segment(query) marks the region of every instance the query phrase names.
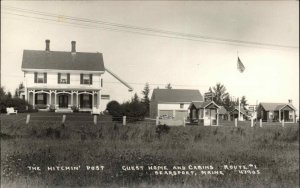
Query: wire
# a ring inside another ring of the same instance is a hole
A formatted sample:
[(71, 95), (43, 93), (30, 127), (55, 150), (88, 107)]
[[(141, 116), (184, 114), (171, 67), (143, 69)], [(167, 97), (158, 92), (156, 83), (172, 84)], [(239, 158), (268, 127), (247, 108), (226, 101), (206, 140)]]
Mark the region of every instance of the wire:
[[(194, 39), (179, 37), (175, 37), (163, 35), (155, 34), (143, 33), (135, 31), (122, 30), (118, 29), (96, 26), (91, 26), (84, 24), (78, 24), (64, 21), (64, 23), (68, 23), (66, 24), (64, 24), (60, 21), (52, 19), (36, 17), (34, 17), (26, 15), (11, 13), (3, 12), (4, 14), (8, 14), (22, 17), (22, 18), (26, 17), (30, 18), (43, 20), (50, 21), (59, 22), (59, 24), (65, 25), (70, 24), (70, 26), (72, 26), (76, 27), (80, 26), (79, 28), (99, 29), (104, 30), (117, 31), (126, 32), (144, 35), (148, 36), (152, 36), (168, 38), (175, 39), (181, 39), (193, 41), (199, 41), (203, 42), (210, 43), (224, 44), (224, 42), (212, 41), (206, 41), (199, 39)], [(277, 49), (260, 46), (257, 46), (257, 48), (260, 48), (277, 50)], [(252, 47), (254, 46), (244, 44), (239, 44), (238, 46)], [(236, 44), (227, 43), (230, 45), (232, 45), (236, 46)]]
[[(222, 42), (239, 43), (251, 45), (266, 46), (278, 47), (285, 48), (298, 48), (300, 47), (292, 46), (275, 44), (267, 43), (263, 43), (247, 41), (238, 40), (232, 39), (228, 39), (213, 37), (191, 34), (177, 32), (165, 30), (156, 29), (144, 27), (139, 27), (131, 25), (122, 24), (109, 22), (98, 20), (89, 19), (77, 17), (72, 17), (70, 16), (53, 14), (44, 12), (20, 8), (8, 6), (2, 6), (7, 10), (20, 12), (38, 15), (43, 16), (54, 17), (59, 19), (63, 19), (61, 21), (55, 20), (51, 20), (53, 21), (70, 23), (65, 21), (65, 20), (69, 20), (83, 22), (91, 24), (99, 24), (111, 26), (119, 28), (131, 29), (141, 31), (151, 32), (163, 34), (179, 36), (179, 38), (177, 37), (174, 38), (190, 40), (191, 39), (183, 38), (181, 37), (188, 37), (200, 39), (211, 40), (215, 40), (213, 41), (204, 41), (207, 42), (215, 42), (217, 41)], [(122, 31), (131, 32), (133, 31), (123, 30), (118, 30), (116, 31)], [(42, 19), (44, 18), (40, 18), (34, 17), (38, 19)], [(138, 33), (141, 34), (146, 34), (144, 33)], [(159, 35), (154, 35), (157, 36), (161, 36)], [(164, 36), (167, 37), (171, 37), (169, 36)], [(24, 16), (26, 15), (21, 15)], [(89, 25), (84, 25), (87, 26)], [(139, 32), (134, 32), (137, 33)], [(203, 40), (198, 40), (201, 41)]]

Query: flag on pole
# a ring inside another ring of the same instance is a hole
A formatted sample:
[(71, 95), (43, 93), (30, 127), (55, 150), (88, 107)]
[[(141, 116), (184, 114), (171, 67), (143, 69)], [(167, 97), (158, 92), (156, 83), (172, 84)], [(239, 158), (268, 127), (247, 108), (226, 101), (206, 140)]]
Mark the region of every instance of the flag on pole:
[(237, 69), (242, 73), (245, 69), (245, 68), (239, 57), (238, 58), (237, 65)]

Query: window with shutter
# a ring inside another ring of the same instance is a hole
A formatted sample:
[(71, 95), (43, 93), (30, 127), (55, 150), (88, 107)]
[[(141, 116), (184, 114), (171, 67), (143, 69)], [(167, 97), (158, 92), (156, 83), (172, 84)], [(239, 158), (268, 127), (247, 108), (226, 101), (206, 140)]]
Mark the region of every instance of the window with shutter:
[(85, 74), (83, 74), (82, 79), (82, 84), (91, 84), (91, 75)]
[(58, 78), (59, 79), (58, 82), (60, 84), (69, 84), (70, 82), (70, 74), (68, 73), (59, 73)]
[(47, 83), (47, 73), (36, 73), (35, 79), (35, 83)]

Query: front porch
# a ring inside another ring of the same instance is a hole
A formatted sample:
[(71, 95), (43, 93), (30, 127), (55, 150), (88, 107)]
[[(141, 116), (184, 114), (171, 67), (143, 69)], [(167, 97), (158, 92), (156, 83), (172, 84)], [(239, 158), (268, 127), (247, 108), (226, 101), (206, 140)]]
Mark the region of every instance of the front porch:
[(29, 103), (33, 105), (33, 108), (37, 108), (41, 111), (45, 111), (66, 112), (71, 112), (76, 111), (89, 112), (93, 110), (93, 108), (100, 109), (100, 102), (101, 90), (96, 91), (94, 90), (89, 91), (83, 90), (82, 91), (78, 90), (42, 90), (32, 89), (28, 91), (28, 95), (27, 99)]

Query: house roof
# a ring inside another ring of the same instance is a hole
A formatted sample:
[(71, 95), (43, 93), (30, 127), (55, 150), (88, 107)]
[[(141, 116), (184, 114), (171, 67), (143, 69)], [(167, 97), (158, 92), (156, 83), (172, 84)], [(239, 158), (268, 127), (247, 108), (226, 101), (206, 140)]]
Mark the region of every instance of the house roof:
[(22, 69), (43, 69), (66, 70), (75, 70), (98, 71), (105, 71), (103, 59), (102, 54), (100, 53), (77, 52), (73, 54), (71, 52), (57, 51), (52, 51), (30, 50), (24, 50), (23, 55), (22, 65)]
[(285, 106), (288, 105), (295, 110), (295, 108), (292, 104), (286, 103), (260, 103), (261, 106), (267, 111), (278, 111)]
[(199, 101), (203, 101), (203, 98), (199, 90), (181, 89), (154, 89), (152, 95), (151, 99), (152, 101), (165, 102), (186, 102)]
[(205, 108), (211, 104), (211, 103), (215, 105), (219, 108), (220, 107), (216, 104), (214, 103), (216, 102), (210, 101), (206, 102), (192, 102), (190, 106), (190, 108), (193, 104), (197, 109), (201, 108)]

